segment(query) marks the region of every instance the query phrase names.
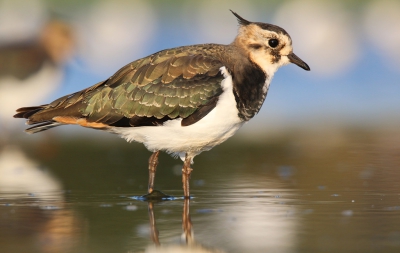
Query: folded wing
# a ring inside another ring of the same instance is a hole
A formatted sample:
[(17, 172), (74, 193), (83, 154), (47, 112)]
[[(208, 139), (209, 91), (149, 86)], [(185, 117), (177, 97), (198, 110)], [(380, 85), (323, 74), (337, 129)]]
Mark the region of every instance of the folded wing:
[(223, 66), (221, 62), (214, 58), (201, 54), (195, 47), (185, 51), (180, 48), (162, 51), (128, 64), (107, 80), (79, 92), (62, 97), (47, 105), (19, 108), (15, 117), (28, 119), (28, 124), (39, 124), (27, 130), (29, 132), (38, 132), (62, 124), (78, 124), (86, 127), (99, 128), (106, 128), (110, 126), (121, 127), (149, 126), (162, 124), (165, 120), (182, 118), (182, 125), (187, 126), (198, 121), (214, 108), (218, 100), (218, 96), (222, 93), (221, 82), (223, 78), (219, 70)]

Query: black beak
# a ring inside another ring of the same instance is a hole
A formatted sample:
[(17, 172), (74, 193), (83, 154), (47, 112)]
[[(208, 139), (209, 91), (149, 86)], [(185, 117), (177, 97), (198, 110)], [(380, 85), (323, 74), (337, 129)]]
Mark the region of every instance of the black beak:
[(310, 69), (310, 68), (306, 63), (293, 53), (291, 53), (286, 57), (288, 57), (290, 62), (293, 63), (302, 68), (305, 70), (309, 71)]

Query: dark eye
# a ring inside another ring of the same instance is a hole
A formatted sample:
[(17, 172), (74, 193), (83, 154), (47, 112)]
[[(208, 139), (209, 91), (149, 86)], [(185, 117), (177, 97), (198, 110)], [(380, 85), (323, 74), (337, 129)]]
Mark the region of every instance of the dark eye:
[(277, 47), (279, 44), (279, 40), (275, 39), (270, 39), (268, 42), (269, 46), (273, 48)]

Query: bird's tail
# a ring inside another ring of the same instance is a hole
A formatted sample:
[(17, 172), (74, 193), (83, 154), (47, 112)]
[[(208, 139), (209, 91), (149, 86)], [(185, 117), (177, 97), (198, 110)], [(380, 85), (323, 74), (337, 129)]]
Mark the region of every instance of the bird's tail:
[(83, 90), (60, 98), (52, 102), (53, 103), (37, 106), (19, 108), (13, 118), (23, 118), (27, 119), (26, 125), (35, 125), (25, 130), (27, 133), (37, 133), (60, 125), (71, 124), (77, 124), (86, 127), (101, 129), (105, 127), (105, 125), (94, 122), (87, 122), (85, 115), (82, 114), (82, 110), (85, 106), (83, 100), (85, 95), (105, 83), (106, 82), (101, 82), (93, 86)]
[(13, 118), (23, 118), (27, 119), (26, 125), (35, 125), (25, 130), (28, 133), (35, 133), (47, 130), (54, 127), (67, 124), (78, 124), (82, 125), (83, 123), (87, 124), (85, 119), (81, 112), (82, 101), (75, 98), (80, 96), (80, 93), (75, 93), (61, 98), (49, 104), (39, 106), (25, 107), (19, 108)]
[(39, 122), (30, 120), (30, 117), (41, 111), (45, 110), (48, 106), (49, 105), (40, 105), (42, 106), (24, 107), (20, 108), (15, 112), (17, 112), (14, 116), (14, 118), (23, 118), (28, 119), (27, 123), (28, 125), (35, 124), (37, 124), (36, 125), (25, 130), (27, 133), (31, 133), (31, 134), (39, 132), (44, 131), (57, 126), (62, 125), (62, 124), (51, 119), (45, 120), (45, 119)]

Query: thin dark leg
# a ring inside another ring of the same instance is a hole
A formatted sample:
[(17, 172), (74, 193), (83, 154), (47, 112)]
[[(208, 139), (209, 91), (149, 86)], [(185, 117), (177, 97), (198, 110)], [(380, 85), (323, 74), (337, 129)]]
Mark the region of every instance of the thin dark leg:
[(191, 161), (191, 157), (190, 157), (187, 155), (186, 155), (184, 163), (182, 170), (182, 180), (183, 184), (184, 196), (185, 199), (189, 199), (190, 198), (189, 187), (189, 181), (192, 170), (190, 167)]
[(189, 211), (189, 207), (190, 199), (186, 198), (185, 200), (184, 198), (184, 205), (182, 217), (182, 227), (184, 232), (186, 243), (187, 244), (192, 244), (194, 240), (192, 230), (192, 223), (190, 217)]
[(157, 230), (155, 218), (153, 206), (154, 205), (153, 202), (148, 202), (148, 211), (150, 223), (151, 234), (151, 238), (155, 245), (159, 246), (160, 245), (159, 238), (159, 231)]
[(154, 184), (155, 178), (156, 168), (158, 164), (158, 160), (159, 152), (161, 151), (156, 151), (150, 156), (149, 161), (149, 177), (148, 190), (148, 194), (152, 193), (154, 189)]

